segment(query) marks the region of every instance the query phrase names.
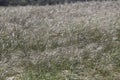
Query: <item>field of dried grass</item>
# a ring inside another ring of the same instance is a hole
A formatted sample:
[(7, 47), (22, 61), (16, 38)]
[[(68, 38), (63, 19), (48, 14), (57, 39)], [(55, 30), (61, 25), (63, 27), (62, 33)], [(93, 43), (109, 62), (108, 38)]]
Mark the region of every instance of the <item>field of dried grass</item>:
[(21, 7), (23, 6), (11, 7), (0, 7), (0, 80), (120, 80), (120, 1), (108, 1), (98, 2), (93, 1), (89, 2), (82, 3), (80, 2), (72, 4), (57, 5), (51, 6), (48, 5), (44, 6), (27, 6)]

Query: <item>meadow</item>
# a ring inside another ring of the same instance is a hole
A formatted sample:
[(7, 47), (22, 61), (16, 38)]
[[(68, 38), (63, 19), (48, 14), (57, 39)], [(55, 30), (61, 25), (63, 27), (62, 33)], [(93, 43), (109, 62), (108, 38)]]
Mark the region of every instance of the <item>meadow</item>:
[(81, 2), (66, 4), (39, 6), (21, 6), (11, 7), (13, 6), (5, 7), (0, 7), (0, 80), (120, 80), (120, 1), (101, 1), (103, 2), (95, 1), (89, 2)]

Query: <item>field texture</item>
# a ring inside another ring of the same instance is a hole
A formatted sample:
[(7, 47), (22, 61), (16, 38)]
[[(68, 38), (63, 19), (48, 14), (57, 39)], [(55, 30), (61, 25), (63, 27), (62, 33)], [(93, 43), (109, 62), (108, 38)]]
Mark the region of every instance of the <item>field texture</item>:
[(89, 2), (83, 2), (85, 3), (80, 2), (71, 4), (58, 5), (50, 6), (49, 5), (43, 6), (27, 6), (21, 7), (23, 6), (11, 7), (0, 7), (0, 80), (120, 80), (120, 1), (105, 1), (101, 2), (97, 1), (93, 1)]

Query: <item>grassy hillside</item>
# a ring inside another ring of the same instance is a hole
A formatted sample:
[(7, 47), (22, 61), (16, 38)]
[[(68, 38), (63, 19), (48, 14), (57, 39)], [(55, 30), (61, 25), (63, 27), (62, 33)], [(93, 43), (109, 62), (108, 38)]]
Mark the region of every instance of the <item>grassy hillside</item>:
[(120, 1), (111, 1), (95, 2), (94, 1), (90, 2), (69, 4), (49, 6), (48, 5), (44, 6), (27, 6), (23, 7), (19, 6), (15, 7), (0, 7), (0, 80), (119, 80), (120, 78)]

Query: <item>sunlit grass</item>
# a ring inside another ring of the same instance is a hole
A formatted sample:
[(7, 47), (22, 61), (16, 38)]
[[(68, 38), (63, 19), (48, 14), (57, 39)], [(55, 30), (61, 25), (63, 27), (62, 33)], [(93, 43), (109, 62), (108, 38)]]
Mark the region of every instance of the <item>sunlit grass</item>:
[(0, 21), (1, 19), (0, 26), (0, 80), (6, 80), (10, 78), (14, 78), (16, 80), (119, 80), (120, 78), (119, 74), (120, 74), (120, 44), (120, 8), (119, 10), (120, 3), (119, 1), (115, 2), (106, 1), (108, 2), (100, 2), (80, 3), (68, 4), (51, 6), (45, 5), (47, 6), (32, 6), (20, 7), (22, 6), (14, 7), (7, 7), (9, 8), (0, 7)]

